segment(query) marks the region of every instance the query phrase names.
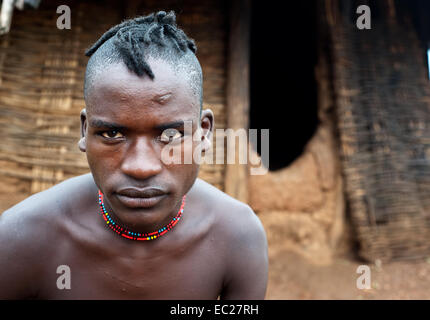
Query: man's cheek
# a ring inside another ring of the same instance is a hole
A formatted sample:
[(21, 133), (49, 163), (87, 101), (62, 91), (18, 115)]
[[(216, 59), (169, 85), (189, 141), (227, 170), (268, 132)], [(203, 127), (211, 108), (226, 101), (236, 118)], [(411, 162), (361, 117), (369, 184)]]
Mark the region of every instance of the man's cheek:
[(106, 156), (106, 154), (105, 153), (97, 152), (97, 150), (92, 149), (88, 149), (90, 150), (87, 150), (87, 160), (91, 171), (96, 174), (98, 175), (102, 174), (106, 172), (109, 172), (114, 170), (114, 162), (115, 164), (114, 158), (110, 156)]
[(192, 164), (193, 147), (191, 138), (185, 138), (183, 142), (177, 143), (179, 142), (172, 142), (165, 145), (161, 148), (160, 153), (160, 160), (166, 168), (171, 168), (178, 165), (188, 164)]

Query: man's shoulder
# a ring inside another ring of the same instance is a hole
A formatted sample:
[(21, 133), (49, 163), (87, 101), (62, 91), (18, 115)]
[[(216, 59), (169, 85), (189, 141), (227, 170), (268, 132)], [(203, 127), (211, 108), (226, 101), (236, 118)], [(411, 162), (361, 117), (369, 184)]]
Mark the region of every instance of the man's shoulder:
[(49, 234), (48, 230), (54, 233), (56, 226), (56, 222), (68, 214), (73, 207), (73, 203), (77, 203), (75, 197), (85, 193), (85, 188), (88, 188), (90, 176), (86, 175), (82, 175), (64, 181), (44, 191), (32, 195), (10, 208), (0, 215), (0, 233), (3, 234), (2, 238), (6, 235), (17, 241), (32, 238), (34, 243), (42, 240)]
[(199, 181), (200, 186), (203, 190), (201, 194), (204, 198), (203, 201), (208, 208), (213, 207), (211, 211), (214, 219), (211, 235), (211, 239), (217, 239), (216, 243), (222, 260), (225, 264), (224, 271), (222, 299), (263, 299), (267, 285), (268, 255), (268, 250), (266, 234), (260, 220), (250, 206), (235, 199), (205, 182)]
[(214, 219), (213, 230), (219, 235), (221, 235), (230, 241), (243, 240), (243, 239), (248, 240), (252, 238), (262, 241), (266, 241), (264, 228), (259, 218), (250, 206), (232, 197), (203, 180), (198, 179), (199, 192), (201, 196), (202, 202), (206, 208), (206, 212), (212, 212)]
[(79, 187), (89, 178), (81, 176), (64, 182), (44, 191), (31, 196), (17, 204), (0, 215), (0, 299), (10, 299), (32, 297), (36, 296), (42, 280), (47, 261), (51, 261), (61, 245), (61, 237), (57, 236), (61, 233), (62, 220), (64, 221), (73, 200), (67, 197)]

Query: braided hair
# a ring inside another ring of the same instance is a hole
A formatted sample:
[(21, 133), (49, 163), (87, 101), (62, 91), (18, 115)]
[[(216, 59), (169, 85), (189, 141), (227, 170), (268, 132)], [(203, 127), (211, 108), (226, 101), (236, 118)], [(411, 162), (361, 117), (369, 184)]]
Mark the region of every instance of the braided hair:
[(86, 50), (85, 55), (90, 57), (85, 74), (85, 80), (84, 91), (86, 96), (95, 74), (106, 66), (106, 64), (123, 61), (129, 70), (140, 76), (147, 75), (150, 79), (154, 79), (154, 74), (146, 60), (150, 56), (156, 58), (160, 58), (169, 63), (177, 70), (186, 71), (190, 75), (191, 85), (192, 89), (200, 96), (200, 105), (202, 101), (202, 73), (200, 65), (195, 55), (197, 50), (194, 40), (189, 38), (176, 24), (176, 16), (174, 12), (159, 11), (146, 16), (142, 16), (127, 20), (113, 27), (103, 34), (91, 47)]

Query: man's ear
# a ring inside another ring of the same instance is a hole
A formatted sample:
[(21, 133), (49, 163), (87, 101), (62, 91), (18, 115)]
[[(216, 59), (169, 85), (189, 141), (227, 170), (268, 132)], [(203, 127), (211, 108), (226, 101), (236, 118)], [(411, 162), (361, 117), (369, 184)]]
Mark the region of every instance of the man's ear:
[(86, 152), (86, 137), (87, 121), (87, 117), (86, 110), (85, 108), (81, 111), (80, 115), (81, 127), (81, 138), (78, 143), (78, 146), (81, 152)]
[(214, 115), (211, 109), (209, 109), (202, 110), (202, 112), (200, 121), (200, 125), (202, 130), (201, 133), (202, 151), (207, 151), (210, 149), (211, 145), (211, 141), (214, 129)]

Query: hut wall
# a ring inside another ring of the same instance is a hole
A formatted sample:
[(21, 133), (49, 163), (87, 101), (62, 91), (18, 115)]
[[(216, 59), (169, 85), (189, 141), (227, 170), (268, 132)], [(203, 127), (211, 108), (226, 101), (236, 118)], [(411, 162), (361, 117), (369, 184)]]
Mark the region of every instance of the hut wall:
[(345, 189), (353, 224), (360, 243), (360, 256), (370, 261), (426, 258), (430, 252), (430, 124), (430, 92), (424, 48), (411, 22), (413, 18), (397, 7), (402, 1), (375, 1), (371, 2), (372, 14), (371, 30), (357, 30), (355, 10), (360, 3), (356, 1), (330, 1), (332, 6), (326, 8), (331, 37), (333, 60), (333, 82), (336, 94), (336, 110), (340, 135), (343, 174), (345, 178)]
[[(370, 30), (359, 30), (356, 26), (357, 15), (355, 10), (363, 2), (359, 1), (330, 0), (319, 2), (319, 37), (327, 47), (319, 53), (319, 64), (317, 70), (319, 89), (320, 126), (301, 157), (286, 169), (263, 176), (250, 176), (250, 203), (258, 212), (268, 232), (269, 248), (282, 247), (279, 243), (283, 243), (317, 262), (329, 261), (330, 256), (339, 240), (352, 234), (358, 239), (360, 257), (370, 261), (378, 260), (421, 259), (428, 257), (430, 252), (430, 126), (429, 99), (430, 91), (425, 53), (427, 49), (420, 40), (409, 13), (400, 9), (406, 2), (398, 1), (371, 1), (372, 22)], [(350, 218), (352, 225), (344, 224), (346, 218)], [(344, 205), (343, 192), (347, 201)], [(322, 52), (328, 53), (324, 59)]]
[(333, 131), (333, 117), (326, 120), (319, 125), (316, 133), (308, 143), (302, 155), (288, 167), (265, 175), (249, 177), (249, 203), (259, 216), (266, 230), (271, 253), (276, 254), (275, 250), (291, 249), (302, 255), (314, 263), (321, 264), (330, 264), (335, 253), (338, 252), (345, 229), (344, 212), (343, 180), (341, 174), (337, 144)]
[[(194, 38), (198, 46), (198, 56), (204, 72), (204, 108), (210, 107), (215, 112), (216, 128), (225, 128), (225, 75), (227, 27), (226, 10), (224, 1), (154, 1), (66, 1), (71, 9), (71, 30), (58, 30), (56, 26), (58, 1), (44, 0), (38, 10), (15, 11), (10, 34), (0, 37), (0, 133), (3, 138), (0, 148), (0, 209), (4, 209), (32, 193), (41, 191), (70, 177), (89, 172), (85, 156), (77, 147), (80, 123), (79, 112), (85, 105), (83, 98), (83, 78), (87, 59), (84, 55), (85, 49), (110, 27), (129, 17), (146, 14), (156, 10), (174, 10), (179, 14), (178, 23), (190, 37)], [(203, 165), (200, 172), (201, 177), (223, 190), (224, 165)]]
[[(249, 202), (251, 206), (258, 214), (266, 230), (269, 244), (269, 254), (276, 256), (281, 249), (293, 250), (315, 264), (330, 264), (335, 254), (342, 250), (350, 250), (350, 239), (347, 234), (348, 230), (345, 219), (345, 204), (343, 186), (343, 180), (339, 155), (339, 142), (337, 136), (337, 126), (334, 111), (335, 102), (333, 92), (329, 52), (325, 46), (327, 39), (327, 35), (324, 31), (323, 21), (319, 19), (318, 63), (315, 72), (317, 82), (318, 108), (318, 114), (319, 124), (315, 133), (305, 147), (302, 155), (286, 168), (259, 176), (255, 175), (249, 177)], [(297, 108), (307, 108), (302, 106), (296, 104)], [(288, 144), (282, 147), (288, 148)]]

